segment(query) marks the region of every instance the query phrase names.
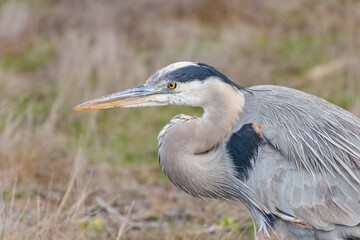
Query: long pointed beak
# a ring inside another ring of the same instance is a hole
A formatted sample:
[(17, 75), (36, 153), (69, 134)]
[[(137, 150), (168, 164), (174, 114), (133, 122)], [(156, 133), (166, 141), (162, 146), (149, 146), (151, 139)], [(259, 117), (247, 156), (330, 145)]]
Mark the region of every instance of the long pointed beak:
[(111, 94), (94, 99), (83, 103), (73, 108), (73, 110), (79, 111), (86, 110), (90, 110), (103, 109), (117, 107), (133, 107), (147, 103), (149, 99), (152, 95), (157, 94), (159, 90), (145, 85), (140, 86), (136, 87), (122, 91)]

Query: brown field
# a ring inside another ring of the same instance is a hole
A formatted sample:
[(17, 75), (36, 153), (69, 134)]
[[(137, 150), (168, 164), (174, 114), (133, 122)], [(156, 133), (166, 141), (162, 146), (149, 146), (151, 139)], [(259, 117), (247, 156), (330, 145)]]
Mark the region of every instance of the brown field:
[(254, 228), (249, 216), (241, 205), (195, 199), (174, 188), (158, 167), (156, 138), (159, 130), (177, 113), (200, 114), (201, 110), (173, 106), (148, 109), (113, 109), (100, 111), (74, 112), (72, 107), (86, 100), (143, 83), (157, 69), (170, 63), (183, 60), (204, 62), (216, 67), (236, 82), (245, 87), (260, 84), (280, 84), (316, 94), (360, 116), (360, 0), (300, 0), (296, 1), (278, 0), (228, 0), (224, 1), (208, 0), (191, 1), (141, 0), (0, 0), (0, 235), (0, 239), (207, 239), (253, 239)]

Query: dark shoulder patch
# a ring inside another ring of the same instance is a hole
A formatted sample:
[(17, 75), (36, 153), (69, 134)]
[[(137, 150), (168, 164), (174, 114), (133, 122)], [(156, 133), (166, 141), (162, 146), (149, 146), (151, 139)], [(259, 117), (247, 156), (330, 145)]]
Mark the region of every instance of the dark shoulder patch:
[(248, 123), (242, 126), (240, 130), (232, 134), (226, 146), (229, 154), (232, 159), (237, 171), (238, 176), (237, 177), (241, 180), (246, 180), (248, 177), (248, 172), (252, 169), (252, 165), (251, 160), (255, 158), (259, 147), (262, 143), (262, 136), (259, 128), (257, 124)]

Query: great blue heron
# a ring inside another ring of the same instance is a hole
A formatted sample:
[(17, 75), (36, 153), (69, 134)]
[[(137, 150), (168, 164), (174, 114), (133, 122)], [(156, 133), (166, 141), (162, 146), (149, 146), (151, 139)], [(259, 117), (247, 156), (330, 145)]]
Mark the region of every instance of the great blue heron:
[(98, 98), (76, 106), (74, 110), (89, 110), (116, 107), (137, 107), (158, 106), (171, 104), (203, 107), (204, 113), (200, 116), (177, 115), (162, 129), (158, 137), (159, 147), (159, 162), (162, 170), (172, 183), (192, 196), (206, 198), (214, 198), (239, 201), (243, 203), (259, 225), (258, 239), (317, 239), (321, 240), (360, 239), (360, 119), (347, 111), (315, 96), (290, 88), (266, 85), (243, 88), (209, 65), (195, 62), (178, 62), (161, 69), (151, 76), (144, 85)]

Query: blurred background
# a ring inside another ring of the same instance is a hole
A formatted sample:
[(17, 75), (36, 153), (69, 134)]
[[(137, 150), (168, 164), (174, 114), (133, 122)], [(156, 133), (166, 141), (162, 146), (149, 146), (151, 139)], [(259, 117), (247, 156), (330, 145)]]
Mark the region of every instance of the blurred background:
[(174, 106), (148, 109), (117, 109), (83, 112), (72, 112), (72, 107), (86, 100), (141, 84), (157, 69), (177, 61), (201, 61), (216, 67), (234, 81), (245, 87), (262, 84), (276, 84), (296, 88), (322, 97), (360, 116), (360, 0), (300, 0), (296, 1), (280, 0), (200, 0), (196, 1), (186, 0), (171, 1), (159, 0), (0, 0), (0, 235), (0, 239), (252, 239), (254, 228), (248, 215), (241, 205), (195, 199), (174, 188), (159, 169), (157, 157), (157, 133), (176, 113), (201, 114), (201, 110)]

